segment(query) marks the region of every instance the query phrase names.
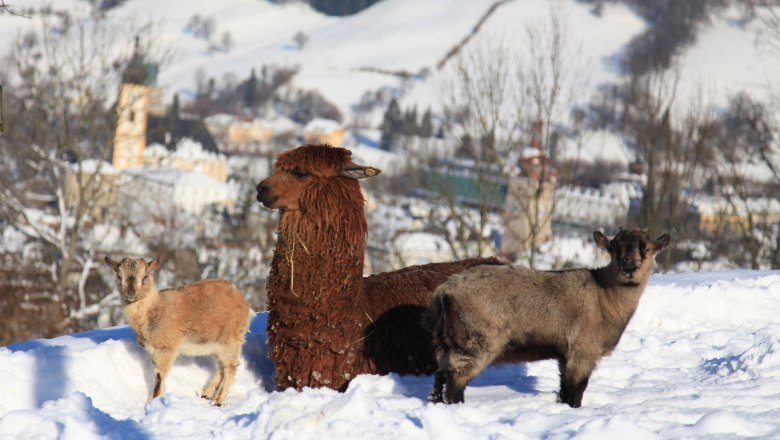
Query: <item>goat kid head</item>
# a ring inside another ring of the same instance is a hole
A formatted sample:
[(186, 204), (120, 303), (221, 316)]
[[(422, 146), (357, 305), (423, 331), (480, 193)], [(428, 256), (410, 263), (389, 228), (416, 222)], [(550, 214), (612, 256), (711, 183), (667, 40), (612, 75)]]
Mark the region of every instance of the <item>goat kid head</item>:
[(322, 144), (320, 145), (304, 145), (281, 154), (275, 162), (273, 174), (262, 181), (257, 185), (257, 200), (268, 208), (286, 211), (305, 210), (306, 206), (301, 197), (310, 186), (316, 185), (333, 178), (361, 179), (378, 175), (382, 171), (374, 167), (358, 165), (351, 160), (351, 151), (343, 148), (337, 148)]
[(647, 280), (651, 272), (654, 256), (668, 245), (671, 239), (670, 234), (663, 234), (652, 241), (647, 231), (639, 229), (632, 230), (622, 230), (611, 240), (599, 231), (594, 231), (594, 238), (597, 245), (601, 248), (609, 252), (611, 259), (611, 265), (615, 271), (618, 282), (629, 285), (635, 284), (637, 285)]
[(127, 305), (142, 299), (147, 290), (145, 289), (154, 282), (151, 278), (152, 274), (160, 265), (160, 256), (148, 262), (141, 259), (124, 258), (120, 262), (116, 262), (106, 255), (105, 260), (106, 264), (115, 272), (120, 289), (120, 293), (123, 304)]

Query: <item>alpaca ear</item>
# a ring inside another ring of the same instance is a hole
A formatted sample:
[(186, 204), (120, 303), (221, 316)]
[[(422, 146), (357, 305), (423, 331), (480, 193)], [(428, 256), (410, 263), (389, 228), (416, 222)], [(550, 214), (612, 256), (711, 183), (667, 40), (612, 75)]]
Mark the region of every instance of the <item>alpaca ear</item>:
[(380, 169), (370, 166), (366, 167), (353, 164), (342, 168), (339, 174), (342, 176), (347, 177), (353, 179), (361, 179), (375, 176), (381, 173)]

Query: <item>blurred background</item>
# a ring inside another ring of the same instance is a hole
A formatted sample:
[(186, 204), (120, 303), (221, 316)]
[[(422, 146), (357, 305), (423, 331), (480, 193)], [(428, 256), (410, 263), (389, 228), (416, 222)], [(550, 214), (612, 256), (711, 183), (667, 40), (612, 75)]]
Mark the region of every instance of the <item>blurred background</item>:
[(771, 0), (475, 0), (456, 2), (445, 0), (167, 0), (19, 0), (0, 4), (0, 344), (125, 323), (113, 274), (103, 266), (104, 256), (162, 256), (157, 285), (166, 287), (206, 278), (226, 278), (239, 285), (256, 311), (265, 308), (265, 282), (274, 248), (277, 214), (256, 203), (254, 186), (271, 172), (275, 155), (304, 143), (326, 143), (352, 150), (357, 162), (382, 168), (381, 176), (365, 181), (369, 230), (365, 273), (480, 255), (498, 255), (541, 270), (598, 265), (607, 261), (590, 241), (595, 228), (614, 235), (621, 227), (648, 227), (652, 234), (673, 233), (672, 250), (658, 257), (658, 271), (705, 271), (731, 268), (780, 269), (780, 2)]

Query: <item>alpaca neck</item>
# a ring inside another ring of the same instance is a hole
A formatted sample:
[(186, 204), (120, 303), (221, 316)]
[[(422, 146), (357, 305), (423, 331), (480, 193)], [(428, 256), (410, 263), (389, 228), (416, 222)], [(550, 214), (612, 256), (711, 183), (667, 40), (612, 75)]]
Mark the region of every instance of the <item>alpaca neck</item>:
[[(365, 219), (361, 212), (359, 218), (353, 221), (332, 223), (310, 221), (305, 213), (297, 211), (283, 213), (280, 220), (278, 240), (269, 284), (269, 295), (274, 294), (291, 295), (306, 302), (323, 299), (332, 300), (341, 295), (350, 297), (361, 284), (355, 281), (362, 279), (365, 247), (365, 233), (355, 233), (355, 231), (365, 231)], [(362, 219), (363, 227), (359, 224)]]

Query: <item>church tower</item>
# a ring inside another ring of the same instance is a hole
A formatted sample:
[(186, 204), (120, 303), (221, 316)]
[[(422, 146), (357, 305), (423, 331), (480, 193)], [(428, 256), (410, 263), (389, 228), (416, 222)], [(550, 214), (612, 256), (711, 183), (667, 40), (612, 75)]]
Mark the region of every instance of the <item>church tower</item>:
[(115, 169), (120, 170), (143, 165), (143, 154), (146, 143), (147, 120), (150, 110), (153, 87), (156, 82), (156, 65), (145, 63), (139, 48), (139, 39), (136, 37), (134, 53), (126, 69), (123, 73), (119, 93), (117, 109), (117, 121), (112, 162)]

